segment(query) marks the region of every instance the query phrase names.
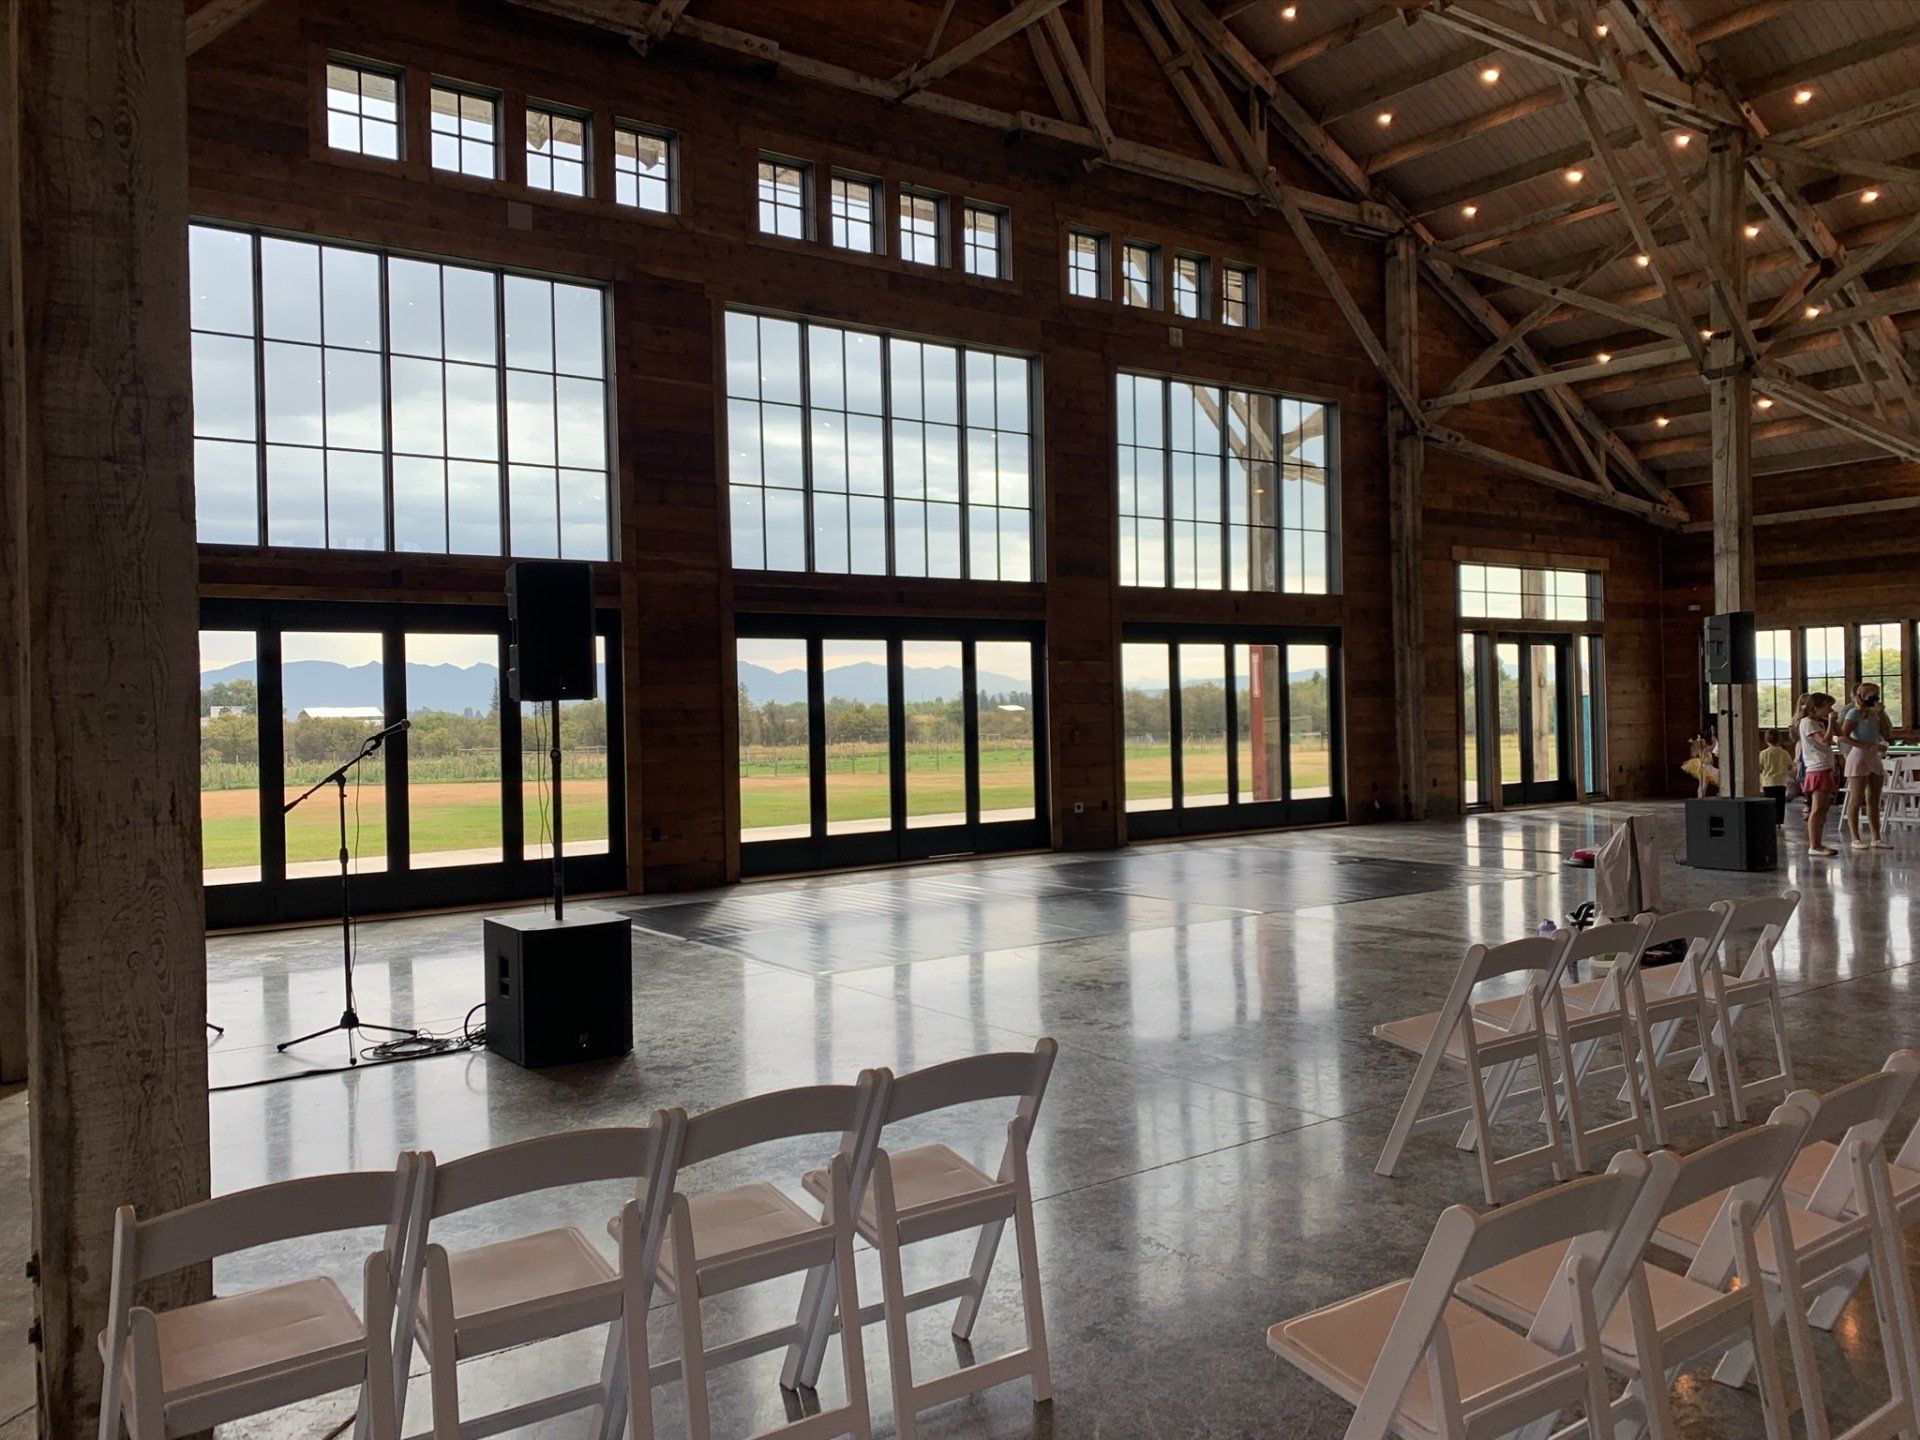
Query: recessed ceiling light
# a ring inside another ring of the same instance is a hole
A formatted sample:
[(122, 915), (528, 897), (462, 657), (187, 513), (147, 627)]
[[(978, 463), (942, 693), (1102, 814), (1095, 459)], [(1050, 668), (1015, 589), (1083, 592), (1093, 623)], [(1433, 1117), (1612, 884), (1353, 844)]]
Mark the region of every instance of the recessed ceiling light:
[(1709, 328), (1703, 328), (1699, 331), (1701, 340), (1712, 340), (1714, 332)]
[(1654, 423), (1659, 428), (1666, 428), (1670, 423), (1669, 418), (1663, 415), (1655, 417)]
[(1756, 408), (1763, 410), (1770, 409), (1774, 402), (1770, 397), (1762, 396), (1756, 402)]
[(1613, 357), (1609, 352), (1603, 351), (1599, 351), (1596, 356), (1597, 363), (1604, 365), (1610, 362)]
[(1284, 7), (1281, 12), (1283, 20), (1291, 22), (1297, 18), (1298, 10), (1298, 6), (1290, 4)]
[(1595, 30), (1596, 35), (1601, 38), (1605, 38), (1609, 32), (1609, 28), (1607, 24), (1603, 22), (1596, 25)]
[(1814, 92), (1806, 87), (1795, 91), (1793, 98), (1795, 105), (1804, 105), (1810, 102), (1814, 97)]
[(1641, 253), (1636, 255), (1635, 260), (1636, 265), (1642, 268), (1647, 268), (1650, 264), (1650, 256), (1646, 253)]
[(1822, 312), (1820, 307), (1816, 305), (1807, 305), (1804, 310), (1804, 317), (1810, 320), (1817, 318)]
[(1876, 202), (1880, 197), (1880, 192), (1876, 189), (1870, 188), (1861, 192), (1861, 199), (1863, 203), (1871, 204)]
[(1393, 118), (1392, 112), (1388, 111), (1381, 111), (1376, 116), (1376, 123), (1383, 127), (1389, 126), (1392, 122)]
[(1584, 179), (1584, 171), (1578, 168), (1570, 168), (1564, 172), (1564, 178), (1569, 185), (1578, 185)]
[(1673, 134), (1673, 143), (1675, 147), (1683, 149), (1690, 145), (1692, 137), (1691, 133), (1686, 131), (1678, 131)]
[(1498, 82), (1502, 73), (1497, 67), (1489, 66), (1481, 71), (1479, 77), (1483, 84), (1492, 85)]
[(1470, 203), (1462, 206), (1461, 212), (1464, 217), (1468, 218), (1472, 218), (1477, 214), (1478, 206)]
[(1747, 224), (1744, 228), (1744, 233), (1747, 239), (1752, 239), (1756, 238), (1760, 235), (1761, 228), (1758, 224)]

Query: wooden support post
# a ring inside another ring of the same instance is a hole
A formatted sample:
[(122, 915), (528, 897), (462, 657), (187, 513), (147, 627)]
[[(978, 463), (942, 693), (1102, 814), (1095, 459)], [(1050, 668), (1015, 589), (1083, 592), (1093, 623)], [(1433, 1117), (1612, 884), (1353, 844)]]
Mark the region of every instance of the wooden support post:
[[(1429, 783), (1425, 731), (1425, 659), (1422, 571), (1422, 479), (1425, 449), (1420, 416), (1389, 395), (1387, 417), (1392, 627), (1397, 748), (1400, 774), (1400, 813), (1403, 820), (1425, 819)], [(1387, 350), (1398, 370), (1417, 394), (1419, 262), (1412, 236), (1402, 233), (1389, 240), (1386, 258), (1385, 326)]]
[[(143, 0), (18, 0), (6, 10), (15, 79), (4, 124), (20, 163), (4, 172), (19, 229), (8, 284), (19, 298), (21, 435), (9, 425), (1, 489), (15, 518), (7, 527), (8, 569), (21, 577), (8, 654), (26, 648), (25, 685), (4, 687), (24, 726), (25, 905), (6, 922), (24, 924), (27, 952), (33, 1239), (38, 1279), (40, 1434), (78, 1437), (93, 1430), (102, 1376), (94, 1339), (105, 1318), (114, 1207), (129, 1203), (151, 1214), (205, 1197), (209, 1186), (204, 927), (200, 866), (197, 692), (198, 571), (191, 464), (185, 69), (182, 7)], [(148, 1298), (162, 1304), (206, 1295), (207, 1275), (195, 1271), (157, 1282)]]
[(18, 534), (26, 519), (20, 465), (26, 415), (21, 394), (19, 287), (17, 72), (14, 60), (15, 28), (10, 12), (0, 16), (0, 917), (8, 917), (0, 926), (0, 1083), (18, 1083), (26, 1078), (27, 939), (24, 921), (26, 897), (25, 803), (26, 785), (21, 703), (27, 672), (22, 614), (24, 574)]
[[(1730, 322), (1734, 309), (1744, 316), (1747, 303), (1744, 172), (1746, 160), (1744, 134), (1729, 129), (1712, 137), (1708, 176), (1708, 222), (1714, 253), (1708, 260), (1722, 282), (1710, 290), (1712, 338), (1708, 354), (1714, 535), (1714, 591), (1716, 612), (1751, 611), (1755, 608), (1752, 460), (1753, 375), (1751, 362)], [(1749, 683), (1731, 687), (1730, 735), (1721, 736), (1722, 793), (1739, 796), (1758, 795), (1757, 686)]]

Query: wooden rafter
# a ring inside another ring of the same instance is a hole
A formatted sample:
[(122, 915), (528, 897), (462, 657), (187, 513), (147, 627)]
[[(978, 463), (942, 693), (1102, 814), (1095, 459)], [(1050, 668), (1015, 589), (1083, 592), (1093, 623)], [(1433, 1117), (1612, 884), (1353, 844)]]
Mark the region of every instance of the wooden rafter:
[[(901, 97), (915, 93), (963, 67), (973, 59), (1033, 24), (1055, 13), (1066, 0), (1022, 0), (1006, 13), (972, 35), (930, 59), (917, 62), (894, 78)], [(656, 0), (653, 13), (643, 24), (656, 24), (660, 7), (672, 0)]]
[(232, 28), (264, 4), (266, 0), (207, 0), (207, 2), (185, 16), (185, 51), (189, 57)]

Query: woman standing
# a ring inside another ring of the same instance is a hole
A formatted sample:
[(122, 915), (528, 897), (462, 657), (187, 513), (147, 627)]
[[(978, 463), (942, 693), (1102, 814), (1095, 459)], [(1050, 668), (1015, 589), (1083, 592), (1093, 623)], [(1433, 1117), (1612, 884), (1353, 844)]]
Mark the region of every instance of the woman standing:
[(1834, 698), (1824, 693), (1803, 695), (1798, 707), (1795, 732), (1803, 776), (1800, 787), (1808, 802), (1807, 829), (1810, 856), (1830, 857), (1839, 853), (1824, 844), (1824, 831), (1828, 814), (1837, 786), (1834, 772), (1833, 731)]
[[(1854, 703), (1842, 715), (1838, 735), (1845, 750), (1845, 774), (1848, 782), (1843, 827), (1854, 849), (1892, 849), (1882, 836), (1881, 808), (1885, 777), (1884, 759), (1890, 727), (1878, 685), (1865, 681), (1854, 690)], [(1858, 823), (1863, 808), (1868, 816), (1869, 838), (1863, 838)]]

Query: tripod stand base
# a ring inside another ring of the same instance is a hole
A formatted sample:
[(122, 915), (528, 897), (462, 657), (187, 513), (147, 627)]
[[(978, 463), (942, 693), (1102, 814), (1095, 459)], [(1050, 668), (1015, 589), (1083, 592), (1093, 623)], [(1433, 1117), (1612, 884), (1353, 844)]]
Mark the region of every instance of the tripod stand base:
[(358, 1053), (353, 1041), (359, 1031), (373, 1031), (401, 1037), (418, 1037), (418, 1030), (362, 1022), (353, 1009), (346, 1009), (342, 1014), (340, 1021), (335, 1024), (276, 1045), (277, 1052), (284, 1053), (291, 1048), (336, 1033), (344, 1033), (348, 1036), (350, 1065), (357, 1065)]

